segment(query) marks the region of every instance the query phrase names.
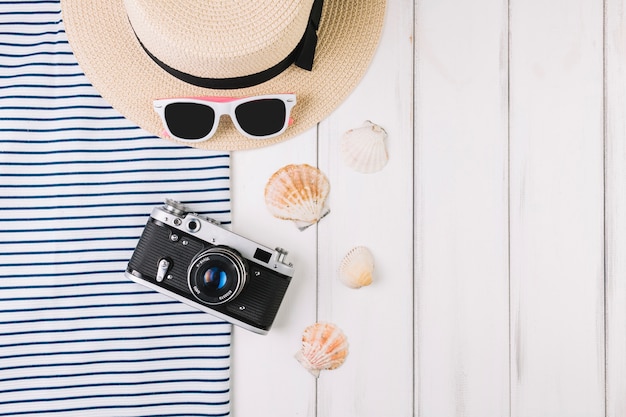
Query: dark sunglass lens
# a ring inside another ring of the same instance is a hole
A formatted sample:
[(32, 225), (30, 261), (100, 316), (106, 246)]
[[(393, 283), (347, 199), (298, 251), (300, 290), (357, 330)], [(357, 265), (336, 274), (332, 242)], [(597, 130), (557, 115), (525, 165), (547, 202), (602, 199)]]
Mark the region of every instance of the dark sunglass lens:
[(286, 108), (284, 102), (278, 99), (261, 99), (240, 104), (235, 110), (235, 114), (238, 122), (242, 129), (250, 135), (262, 137), (274, 134), (280, 131), (285, 124), (286, 116)]
[(197, 140), (206, 136), (211, 130), (215, 121), (215, 112), (208, 106), (195, 103), (173, 103), (167, 105), (165, 109), (165, 119), (171, 133), (178, 138), (190, 140)]

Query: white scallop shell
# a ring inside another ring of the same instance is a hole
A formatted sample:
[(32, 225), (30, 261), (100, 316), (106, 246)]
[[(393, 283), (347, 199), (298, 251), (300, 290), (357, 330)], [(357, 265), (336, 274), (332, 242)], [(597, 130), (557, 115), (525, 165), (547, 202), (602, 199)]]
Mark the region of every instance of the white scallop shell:
[(278, 218), (294, 221), (301, 231), (318, 221), (330, 211), (325, 206), (326, 199), (330, 190), (330, 184), (325, 175), (318, 169), (306, 164), (295, 165), (291, 164), (276, 171), (268, 181), (265, 188), (265, 202), (271, 214)]
[(339, 277), (342, 283), (351, 288), (357, 289), (371, 284), (373, 279), (374, 263), (374, 258), (369, 249), (363, 246), (357, 246), (348, 252), (342, 261), (339, 270)]
[(322, 370), (332, 370), (337, 368), (343, 364), (348, 354), (348, 344), (346, 336), (335, 324), (322, 322), (318, 322), (311, 325), (306, 328), (302, 336), (302, 346), (295, 356), (302, 366), (317, 378)]
[(348, 130), (342, 137), (340, 148), (340, 153), (344, 164), (358, 172), (365, 173), (371, 173), (379, 171), (388, 163), (388, 155), (385, 142), (387, 135), (386, 131), (381, 127), (369, 121), (365, 121), (362, 126), (354, 129)]

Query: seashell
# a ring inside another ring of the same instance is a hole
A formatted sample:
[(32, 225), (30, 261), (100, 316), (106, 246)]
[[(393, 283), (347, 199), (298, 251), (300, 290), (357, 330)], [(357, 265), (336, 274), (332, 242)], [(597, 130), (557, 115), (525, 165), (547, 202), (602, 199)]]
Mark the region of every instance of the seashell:
[(291, 164), (280, 169), (271, 176), (265, 187), (265, 202), (271, 214), (278, 218), (294, 221), (301, 231), (317, 222), (330, 211), (324, 206), (330, 189), (330, 184), (325, 175), (318, 169), (306, 164), (295, 165)]
[(343, 364), (348, 354), (348, 344), (347, 339), (343, 332), (335, 325), (331, 323), (318, 322), (311, 325), (306, 328), (302, 336), (302, 346), (295, 356), (302, 366), (317, 378), (322, 370), (332, 370), (337, 368)]
[(379, 171), (387, 164), (388, 156), (385, 141), (387, 134), (384, 129), (368, 120), (360, 127), (349, 130), (342, 136), (340, 147), (340, 153), (344, 164), (358, 172), (365, 173), (371, 173)]
[(348, 252), (341, 262), (339, 270), (339, 277), (342, 283), (351, 288), (357, 289), (372, 284), (374, 265), (374, 258), (369, 249), (363, 246), (357, 246)]

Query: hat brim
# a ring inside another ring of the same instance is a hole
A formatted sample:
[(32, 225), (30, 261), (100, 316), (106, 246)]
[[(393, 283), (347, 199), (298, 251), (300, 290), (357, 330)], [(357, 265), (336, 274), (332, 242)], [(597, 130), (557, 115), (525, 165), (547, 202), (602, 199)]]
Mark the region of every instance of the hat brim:
[(102, 96), (123, 115), (150, 133), (164, 137), (161, 120), (152, 108), (153, 100), (159, 98), (205, 96), (247, 96), (278, 93), (296, 93), (297, 103), (292, 112), (293, 123), (283, 135), (264, 140), (248, 139), (237, 131), (227, 118), (222, 118), (217, 133), (209, 140), (192, 146), (209, 150), (237, 150), (257, 148), (286, 140), (300, 134), (328, 116), (352, 91), (365, 73), (377, 47), (384, 20), (385, 0), (325, 0), (320, 26), (313, 70), (307, 71), (292, 65), (278, 76), (256, 86), (233, 90), (215, 90), (193, 86), (177, 79), (160, 68), (142, 49), (130, 26), (122, 0), (61, 0), (62, 15), (68, 38), (76, 59), (89, 80)]

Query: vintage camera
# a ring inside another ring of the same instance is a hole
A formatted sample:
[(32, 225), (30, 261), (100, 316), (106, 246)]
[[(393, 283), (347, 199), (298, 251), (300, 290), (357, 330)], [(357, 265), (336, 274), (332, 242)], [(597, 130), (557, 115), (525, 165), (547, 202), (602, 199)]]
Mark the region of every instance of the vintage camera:
[(267, 334), (274, 320), (294, 272), (293, 266), (285, 261), (286, 251), (279, 248), (272, 250), (224, 229), (215, 220), (188, 212), (183, 204), (167, 199), (164, 206), (154, 208), (126, 270), (126, 276), (136, 282), (149, 287), (194, 307), (259, 334)]

